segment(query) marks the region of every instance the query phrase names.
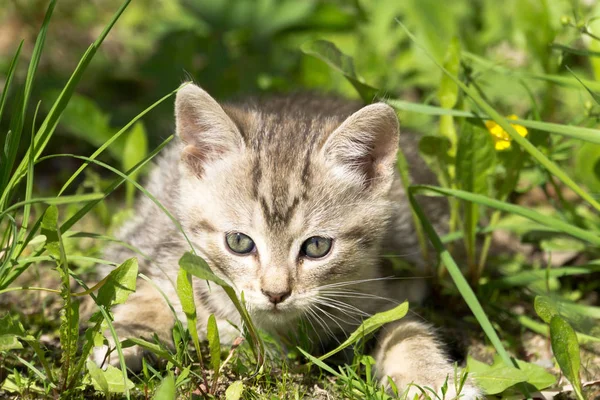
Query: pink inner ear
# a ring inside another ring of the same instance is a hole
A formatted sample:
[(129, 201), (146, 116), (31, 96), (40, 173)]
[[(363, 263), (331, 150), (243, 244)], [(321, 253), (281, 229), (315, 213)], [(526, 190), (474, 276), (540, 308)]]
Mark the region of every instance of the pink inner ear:
[(202, 177), (204, 170), (204, 166), (206, 159), (206, 154), (200, 149), (192, 144), (188, 144), (182, 151), (181, 158), (193, 174), (199, 178), (203, 178)]

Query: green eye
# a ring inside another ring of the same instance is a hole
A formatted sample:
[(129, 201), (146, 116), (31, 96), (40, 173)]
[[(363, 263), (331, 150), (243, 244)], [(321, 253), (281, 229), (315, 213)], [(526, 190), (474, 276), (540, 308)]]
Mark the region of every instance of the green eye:
[(301, 248), (301, 254), (310, 258), (321, 258), (325, 256), (330, 252), (332, 245), (332, 239), (318, 236), (308, 238), (302, 245)]
[(226, 242), (229, 249), (235, 253), (240, 254), (247, 254), (254, 250), (255, 246), (254, 241), (248, 236), (242, 233), (236, 232), (226, 233)]

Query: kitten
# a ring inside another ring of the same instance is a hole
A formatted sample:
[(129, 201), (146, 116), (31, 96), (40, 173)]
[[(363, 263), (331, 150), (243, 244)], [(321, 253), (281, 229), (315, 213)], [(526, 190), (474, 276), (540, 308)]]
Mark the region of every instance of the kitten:
[[(420, 280), (385, 280), (381, 264), (383, 252), (391, 251), (417, 264), (422, 263), (406, 197), (394, 167), (400, 141), (416, 182), (430, 183), (434, 180), (417, 153), (412, 137), (400, 137), (397, 116), (391, 107), (380, 102), (359, 109), (353, 102), (312, 96), (280, 97), (267, 102), (222, 106), (200, 88), (190, 82), (178, 92), (175, 109), (178, 141), (167, 150), (150, 176), (147, 188), (180, 222), (199, 254), (208, 262), (214, 273), (234, 285), (238, 294), (243, 291), (251, 317), (261, 329), (282, 334), (304, 317), (312, 324), (316, 341), (335, 335), (342, 337), (355, 329), (361, 318), (394, 306), (386, 298), (419, 301), (426, 293)], [(428, 325), (406, 318), (383, 328), (374, 353), (379, 377), (386, 383), (389, 375), (398, 387), (419, 394), (410, 382), (439, 390), (449, 376), (449, 398), (454, 397), (453, 369)], [(140, 259), (140, 267), (169, 298), (180, 320), (185, 321), (174, 287), (181, 255), (190, 249), (171, 220), (145, 197), (139, 204), (135, 217), (118, 236), (152, 258), (152, 263)], [(115, 307), (115, 325), (120, 338), (157, 335), (165, 343), (172, 343), (173, 314), (157, 289), (140, 279), (137, 290), (125, 304)], [(205, 335), (205, 323), (212, 312), (217, 318), (222, 342), (230, 343), (240, 334), (227, 320), (240, 326), (240, 317), (221, 288), (196, 279), (194, 283), (200, 333)], [(140, 369), (143, 351), (135, 347), (125, 349), (128, 368)], [(424, 209), (435, 220), (442, 220), (443, 204), (429, 200)], [(109, 257), (118, 262), (135, 255), (127, 249), (111, 249)], [(462, 398), (476, 398), (480, 392), (468, 381), (462, 392)], [(95, 350), (94, 358), (100, 363), (106, 355), (106, 346)], [(114, 355), (108, 362), (119, 363)]]

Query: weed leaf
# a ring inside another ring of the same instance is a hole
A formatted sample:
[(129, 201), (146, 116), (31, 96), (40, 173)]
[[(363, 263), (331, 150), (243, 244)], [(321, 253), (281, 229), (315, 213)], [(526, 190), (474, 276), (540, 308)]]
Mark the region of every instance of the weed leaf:
[(88, 360), (86, 364), (92, 378), (92, 382), (96, 390), (101, 391), (106, 394), (109, 393), (124, 393), (134, 387), (134, 383), (128, 379), (124, 382), (121, 370), (110, 365), (107, 366), (106, 370), (103, 370), (96, 366), (92, 360)]
[(158, 389), (157, 389), (153, 398), (155, 400), (174, 400), (176, 397), (175, 380), (173, 375), (170, 371), (167, 376), (163, 378), (163, 379)]
[(209, 343), (209, 347), (211, 359), (211, 366), (215, 374), (215, 380), (218, 379), (218, 373), (220, 366), (220, 349), (221, 351), (219, 333), (216, 321), (214, 314), (211, 314), (208, 319), (207, 328), (207, 338)]
[(488, 395), (498, 394), (510, 387), (527, 380), (527, 375), (518, 369), (507, 365), (500, 359), (491, 366), (469, 357), (467, 360), (467, 367), (469, 372), (469, 376), (473, 378), (481, 388)]
[(545, 296), (536, 296), (534, 303), (534, 307), (537, 314), (543, 321), (549, 324), (554, 316), (558, 314), (557, 308), (553, 301), (549, 298)]
[(559, 315), (554, 315), (550, 321), (550, 330), (551, 344), (554, 355), (564, 375), (572, 384), (579, 399), (584, 398), (581, 394), (582, 390), (579, 373), (580, 369), (580, 361), (579, 346), (575, 332), (569, 323)]
[(353, 333), (348, 336), (348, 338), (335, 349), (318, 358), (323, 361), (328, 358), (349, 346), (355, 343), (360, 339), (366, 337), (384, 325), (398, 320), (404, 317), (408, 311), (408, 303), (406, 301), (390, 310), (378, 313), (364, 321)]
[(236, 381), (229, 385), (229, 386), (226, 390), (225, 395), (225, 399), (228, 400), (239, 400), (243, 394), (244, 386), (242, 381)]
[(376, 96), (378, 89), (372, 87), (360, 81), (356, 74), (353, 59), (349, 56), (343, 53), (337, 48), (335, 44), (325, 40), (320, 40), (305, 44), (301, 48), (304, 53), (311, 55), (323, 61), (336, 70), (342, 73), (346, 78), (355, 88), (363, 100), (367, 103), (371, 103)]

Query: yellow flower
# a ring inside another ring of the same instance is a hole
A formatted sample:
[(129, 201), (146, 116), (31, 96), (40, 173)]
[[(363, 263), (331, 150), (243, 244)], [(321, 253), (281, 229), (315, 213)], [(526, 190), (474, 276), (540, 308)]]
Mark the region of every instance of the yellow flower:
[[(495, 149), (499, 151), (504, 150), (510, 148), (511, 144), (511, 138), (509, 134), (499, 125), (493, 120), (489, 120), (484, 123), (492, 136), (495, 145)], [(520, 125), (514, 124), (510, 125), (516, 130), (519, 135), (523, 137), (527, 136), (528, 132), (526, 128)], [(507, 117), (509, 119), (515, 120), (519, 118), (514, 114)]]

